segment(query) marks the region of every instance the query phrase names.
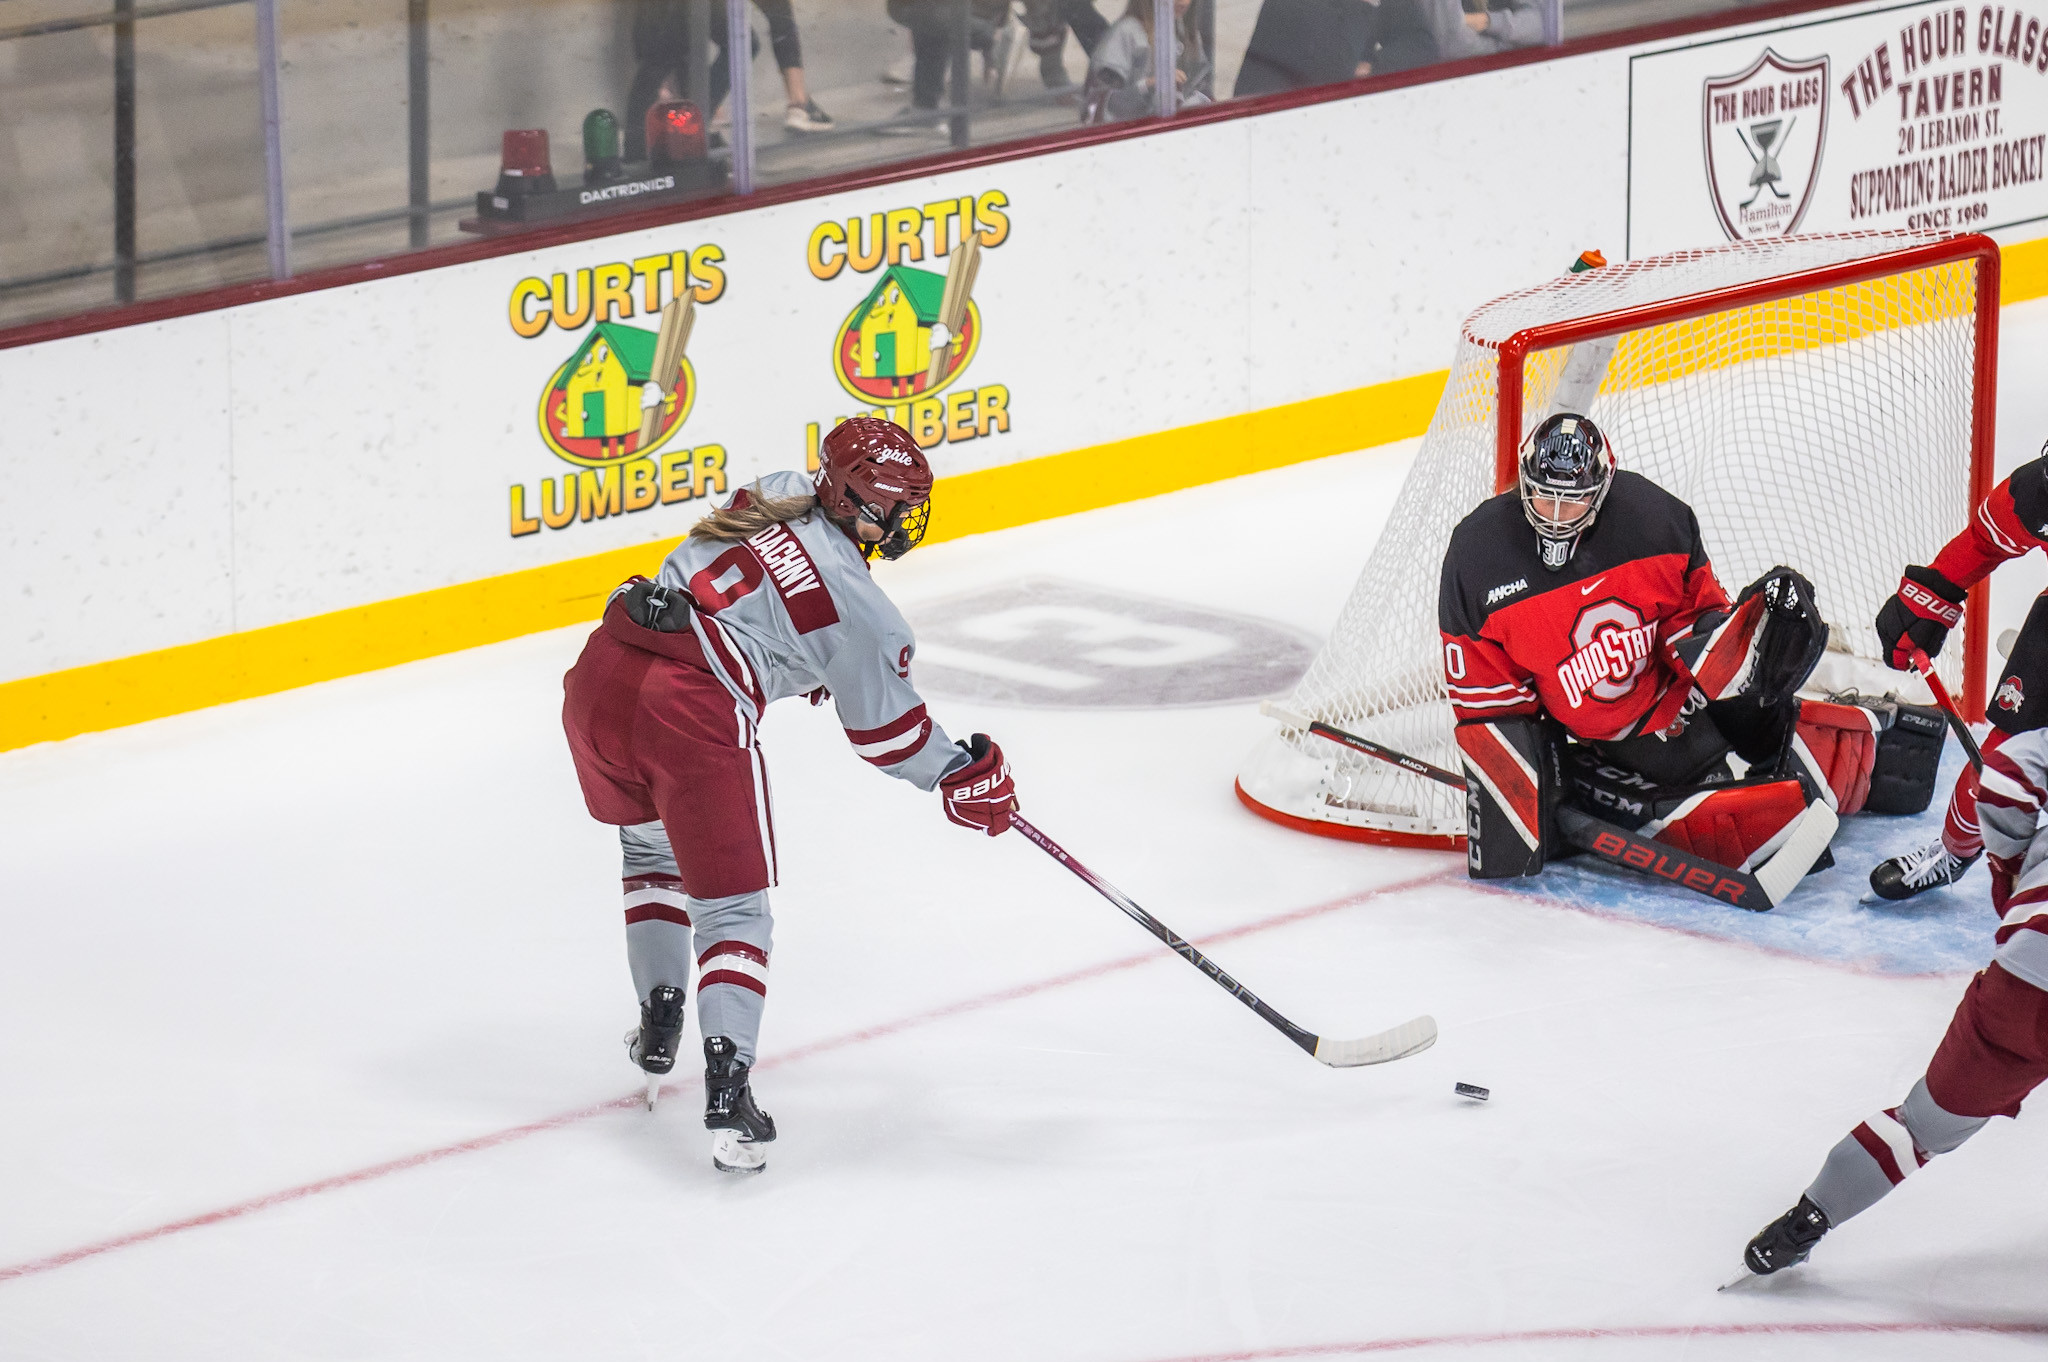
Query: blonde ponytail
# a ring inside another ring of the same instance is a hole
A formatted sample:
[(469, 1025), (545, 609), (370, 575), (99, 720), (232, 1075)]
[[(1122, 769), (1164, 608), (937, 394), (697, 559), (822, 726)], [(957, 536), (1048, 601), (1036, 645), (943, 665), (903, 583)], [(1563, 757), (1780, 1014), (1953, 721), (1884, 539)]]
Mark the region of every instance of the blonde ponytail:
[(773, 525), (801, 518), (817, 506), (816, 498), (807, 492), (780, 498), (765, 494), (757, 480), (747, 491), (746, 505), (713, 509), (691, 527), (688, 538), (725, 542), (743, 541)]

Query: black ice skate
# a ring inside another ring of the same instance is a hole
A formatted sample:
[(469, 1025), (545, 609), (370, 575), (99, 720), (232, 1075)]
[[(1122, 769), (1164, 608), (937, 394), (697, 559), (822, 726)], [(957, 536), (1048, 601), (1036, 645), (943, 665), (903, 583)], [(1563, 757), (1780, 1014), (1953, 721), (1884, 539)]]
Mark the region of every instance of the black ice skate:
[(1953, 884), (1977, 861), (1977, 855), (1963, 860), (1953, 857), (1938, 838), (1932, 844), (1901, 856), (1882, 861), (1870, 874), (1871, 889), (1881, 898), (1889, 900), (1904, 900), (1931, 889)]
[(1797, 1204), (1767, 1226), (1748, 1243), (1743, 1256), (1745, 1265), (1754, 1276), (1767, 1276), (1805, 1261), (1812, 1248), (1832, 1228), (1825, 1213), (1803, 1194)]
[(661, 1080), (673, 1070), (683, 1030), (685, 994), (682, 988), (664, 985), (655, 988), (641, 1005), (641, 1023), (637, 1030), (628, 1032), (625, 1037), (630, 1057), (647, 1075), (646, 1105), (651, 1112), (657, 1104)]
[(705, 1127), (714, 1132), (713, 1165), (724, 1172), (759, 1172), (765, 1165), (765, 1150), (759, 1147), (777, 1138), (773, 1118), (757, 1106), (749, 1085), (749, 1066), (738, 1062), (736, 1044), (725, 1036), (711, 1036), (704, 1040), (706, 1104)]

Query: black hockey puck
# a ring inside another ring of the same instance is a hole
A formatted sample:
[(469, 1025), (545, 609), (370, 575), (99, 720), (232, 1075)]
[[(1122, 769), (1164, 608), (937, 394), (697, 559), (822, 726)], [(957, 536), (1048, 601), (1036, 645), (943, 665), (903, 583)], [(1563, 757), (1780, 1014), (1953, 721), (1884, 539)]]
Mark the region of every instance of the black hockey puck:
[(1462, 1082), (1456, 1082), (1454, 1089), (1456, 1095), (1478, 1101), (1485, 1101), (1490, 1099), (1490, 1089), (1474, 1084)]

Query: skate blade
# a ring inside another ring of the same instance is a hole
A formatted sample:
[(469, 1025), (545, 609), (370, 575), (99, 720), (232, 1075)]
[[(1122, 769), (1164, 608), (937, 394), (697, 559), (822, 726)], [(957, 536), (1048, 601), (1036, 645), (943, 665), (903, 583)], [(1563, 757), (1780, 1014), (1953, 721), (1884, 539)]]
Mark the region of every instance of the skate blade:
[(712, 1163), (721, 1172), (735, 1174), (759, 1173), (765, 1169), (766, 1152), (760, 1143), (741, 1140), (736, 1133), (729, 1131), (714, 1132)]
[(1745, 1268), (1740, 1275), (1723, 1285), (1717, 1288), (1717, 1292), (1725, 1292), (1751, 1281), (1758, 1280), (1758, 1276)]
[(646, 1109), (651, 1112), (655, 1110), (659, 1099), (661, 1086), (661, 1076), (653, 1074), (648, 1074), (646, 1083), (645, 1098)]

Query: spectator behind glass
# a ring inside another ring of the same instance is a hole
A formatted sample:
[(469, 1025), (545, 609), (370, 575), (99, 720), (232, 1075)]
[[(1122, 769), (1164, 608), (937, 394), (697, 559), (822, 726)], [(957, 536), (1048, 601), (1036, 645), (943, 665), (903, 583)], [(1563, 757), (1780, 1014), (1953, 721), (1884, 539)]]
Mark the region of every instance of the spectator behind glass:
[(1484, 55), (1541, 44), (1543, 37), (1541, 12), (1534, 0), (1471, 0), (1475, 13), (1455, 0), (1382, 0), (1373, 70), (1383, 75), (1440, 62)]
[[(1129, 0), (1124, 14), (1107, 30), (1091, 54), (1083, 100), (1082, 121), (1098, 123), (1146, 116), (1154, 112), (1155, 98), (1152, 68), (1152, 27), (1154, 8), (1152, 0)], [(1211, 103), (1213, 68), (1197, 34), (1186, 20), (1193, 0), (1174, 0), (1174, 34), (1175, 70), (1179, 104), (1183, 107)]]
[[(888, 18), (911, 32), (913, 55), (911, 104), (897, 115), (911, 120), (877, 130), (886, 134), (914, 134), (937, 126), (937, 120), (926, 121), (915, 116), (939, 109), (954, 45), (959, 7), (957, 0), (887, 0)], [(968, 6), (969, 48), (981, 52), (997, 98), (1001, 97), (1012, 54), (1011, 46), (1023, 37), (1023, 27), (1012, 20), (1009, 0), (971, 0)]]
[(1232, 95), (1242, 97), (1341, 82), (1370, 74), (1380, 10), (1367, 0), (1265, 0), (1259, 12)]
[[(692, 57), (689, 39), (689, 5), (707, 5), (708, 37), (715, 50), (710, 54), (709, 107), (703, 111), (707, 124), (728, 95), (730, 75), (726, 55), (728, 32), (727, 12), (722, 0), (636, 0), (631, 31), (632, 48), (639, 64), (628, 94), (624, 152), (626, 160), (640, 160), (646, 157), (644, 121), (647, 110), (663, 96), (664, 88), (676, 99), (688, 89)], [(784, 81), (786, 96), (785, 126), (798, 133), (831, 129), (833, 121), (809, 95), (804, 76), (799, 35), (790, 0), (752, 0), (768, 21), (771, 47)], [(758, 51), (758, 39), (749, 31), (750, 53)]]
[(1109, 25), (1095, 8), (1091, 0), (1023, 0), (1023, 16), (1029, 35), (1030, 49), (1039, 56), (1041, 80), (1047, 89), (1060, 89), (1072, 84), (1062, 57), (1066, 33), (1070, 28), (1085, 57), (1091, 55)]

